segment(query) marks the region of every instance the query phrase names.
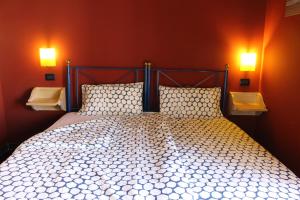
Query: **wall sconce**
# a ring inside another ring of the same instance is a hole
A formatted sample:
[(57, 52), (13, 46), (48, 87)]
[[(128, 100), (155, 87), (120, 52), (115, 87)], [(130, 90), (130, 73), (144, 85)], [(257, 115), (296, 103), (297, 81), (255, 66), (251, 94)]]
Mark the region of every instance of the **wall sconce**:
[(256, 53), (242, 53), (241, 56), (241, 60), (240, 71), (255, 71), (256, 65)]
[(55, 48), (40, 48), (40, 65), (43, 67), (55, 67), (56, 65), (56, 59)]
[[(40, 48), (40, 65), (43, 67), (55, 67), (56, 65), (56, 59), (55, 48)], [(45, 76), (45, 80), (50, 81), (56, 80), (55, 79), (55, 74), (51, 73), (46, 73)]]
[[(240, 71), (248, 72), (249, 71), (255, 71), (256, 67), (256, 53), (242, 53), (241, 56)], [(250, 84), (250, 79), (242, 78), (244, 79), (240, 79), (240, 85), (243, 86), (249, 86)]]

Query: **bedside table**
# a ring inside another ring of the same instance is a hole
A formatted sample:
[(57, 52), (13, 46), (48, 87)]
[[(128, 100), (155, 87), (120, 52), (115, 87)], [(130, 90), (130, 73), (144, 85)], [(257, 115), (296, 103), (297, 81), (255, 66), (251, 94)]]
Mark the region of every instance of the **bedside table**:
[(39, 111), (42, 110), (62, 110), (66, 111), (66, 103), (65, 88), (63, 87), (34, 87), (32, 91), (27, 103), (26, 104), (27, 106), (31, 106), (33, 110)]
[(257, 126), (258, 122), (259, 114), (260, 116), (263, 112), (267, 112), (266, 106), (265, 106), (262, 95), (258, 92), (230, 92), (229, 99), (228, 119), (236, 124), (253, 138), (256, 139)]
[(259, 115), (263, 112), (266, 112), (267, 110), (264, 102), (261, 93), (257, 92), (230, 92), (229, 99), (229, 115), (241, 115), (252, 116)]

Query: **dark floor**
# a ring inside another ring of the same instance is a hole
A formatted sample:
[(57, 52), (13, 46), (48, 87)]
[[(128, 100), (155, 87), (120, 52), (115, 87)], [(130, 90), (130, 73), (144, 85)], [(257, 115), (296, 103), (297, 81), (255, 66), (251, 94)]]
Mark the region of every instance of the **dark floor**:
[(20, 144), (16, 144), (8, 143), (0, 147), (0, 163), (1, 163), (7, 159), (13, 152), (17, 147)]

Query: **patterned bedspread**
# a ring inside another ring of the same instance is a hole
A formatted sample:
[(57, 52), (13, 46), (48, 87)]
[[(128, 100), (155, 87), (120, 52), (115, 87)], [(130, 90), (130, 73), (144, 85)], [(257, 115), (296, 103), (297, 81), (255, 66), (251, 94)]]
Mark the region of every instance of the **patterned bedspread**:
[(157, 114), (144, 114), (139, 116), (121, 117), (113, 116), (99, 117), (98, 119), (65, 126), (61, 128), (43, 132), (31, 138), (18, 147), (12, 156), (0, 165), (0, 199), (162, 199), (288, 199), (300, 199), (300, 179), (257, 143), (235, 125), (224, 118), (208, 120), (173, 119)]

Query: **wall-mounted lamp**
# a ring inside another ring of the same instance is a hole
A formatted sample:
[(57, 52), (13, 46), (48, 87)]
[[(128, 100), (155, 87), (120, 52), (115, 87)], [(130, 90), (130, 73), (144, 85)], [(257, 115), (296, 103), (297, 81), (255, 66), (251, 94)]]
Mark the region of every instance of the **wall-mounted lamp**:
[(43, 67), (55, 67), (56, 65), (56, 58), (55, 49), (53, 48), (40, 48), (40, 65)]
[(242, 53), (241, 56), (240, 71), (255, 71), (256, 65), (256, 53)]
[[(40, 65), (43, 67), (55, 67), (56, 65), (56, 57), (55, 48), (40, 48)], [(56, 80), (55, 79), (55, 74), (51, 73), (46, 73), (45, 76), (45, 80), (50, 81)]]
[[(246, 72), (251, 71), (255, 71), (256, 67), (256, 53), (242, 53), (241, 56), (240, 71), (244, 71)], [(249, 86), (250, 84), (250, 79), (242, 78), (244, 79), (240, 79), (240, 85), (243, 86)]]

